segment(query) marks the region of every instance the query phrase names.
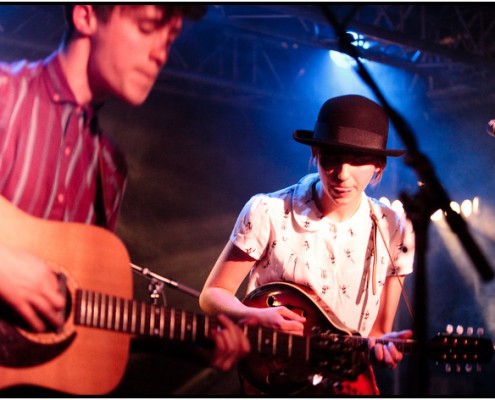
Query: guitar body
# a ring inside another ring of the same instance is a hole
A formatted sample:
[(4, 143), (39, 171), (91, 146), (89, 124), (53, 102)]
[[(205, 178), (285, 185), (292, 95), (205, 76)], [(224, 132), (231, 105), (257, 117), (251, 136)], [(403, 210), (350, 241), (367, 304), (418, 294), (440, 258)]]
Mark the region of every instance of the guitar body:
[[(359, 354), (354, 353), (350, 358), (345, 360), (344, 363), (356, 363), (362, 371), (353, 381), (341, 381), (337, 375), (329, 388), (325, 388), (323, 393), (318, 393), (319, 387), (309, 389), (311, 385), (307, 378), (311, 373), (304, 364), (288, 358), (275, 355), (263, 355), (252, 353), (239, 363), (239, 370), (245, 392), (252, 395), (287, 395), (291, 394), (342, 395), (379, 395), (372, 369), (363, 363)], [(356, 335), (343, 324), (339, 320), (332, 310), (317, 296), (309, 289), (302, 286), (286, 282), (273, 282), (262, 286), (249, 293), (243, 301), (246, 306), (260, 308), (284, 306), (306, 318), (304, 334), (310, 336), (316, 333), (328, 331), (341, 335)], [(327, 360), (331, 362), (342, 362), (342, 360)]]
[[(8, 324), (3, 320), (4, 316), (0, 311), (0, 389), (18, 385), (33, 385), (74, 394), (105, 394), (113, 390), (121, 380), (126, 368), (130, 343), (130, 335), (74, 325), (74, 310), (68, 310), (68, 315), (62, 332), (35, 334)], [(47, 262), (57, 272), (61, 272), (67, 279), (68, 299), (69, 305), (75, 304), (74, 293), (78, 287), (89, 287), (95, 290), (126, 298), (132, 298), (132, 279), (129, 258), (126, 248), (117, 237), (102, 228), (81, 224), (56, 222), (35, 218), (14, 207), (4, 198), (0, 196), (0, 242), (10, 247), (28, 252)]]

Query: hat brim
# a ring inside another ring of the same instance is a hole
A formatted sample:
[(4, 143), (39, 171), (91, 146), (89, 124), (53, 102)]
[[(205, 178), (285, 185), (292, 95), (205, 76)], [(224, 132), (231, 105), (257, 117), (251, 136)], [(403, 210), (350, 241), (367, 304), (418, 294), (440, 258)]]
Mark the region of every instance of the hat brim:
[(319, 140), (313, 139), (313, 131), (305, 130), (296, 130), (293, 134), (293, 138), (298, 142), (309, 145), (318, 147), (322, 147), (334, 149), (340, 149), (357, 153), (386, 156), (396, 157), (404, 155), (406, 152), (405, 150), (385, 149), (374, 149), (350, 145), (346, 145), (338, 142), (334, 142), (327, 140), (323, 142)]

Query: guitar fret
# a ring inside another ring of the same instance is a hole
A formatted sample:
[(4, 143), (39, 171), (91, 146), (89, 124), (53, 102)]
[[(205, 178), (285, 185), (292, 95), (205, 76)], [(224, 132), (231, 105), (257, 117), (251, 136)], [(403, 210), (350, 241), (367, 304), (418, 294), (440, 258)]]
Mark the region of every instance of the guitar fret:
[(170, 310), (170, 329), (169, 338), (172, 339), (174, 338), (175, 320), (175, 310), (176, 309), (172, 308)]
[(160, 308), (160, 319), (159, 332), (159, 336), (162, 337), (164, 336), (165, 320), (165, 308), (161, 307), (163, 308)]
[(152, 308), (151, 313), (153, 317), (153, 321), (151, 325), (152, 327), (150, 334), (158, 336), (160, 334), (160, 330), (161, 329), (157, 328), (157, 322), (160, 323), (160, 313), (161, 307), (158, 307), (153, 305)]
[(116, 302), (115, 313), (114, 328), (116, 331), (120, 331), (120, 327), (121, 309), (121, 304), (120, 299), (116, 298), (115, 300)]
[(183, 341), (184, 341), (185, 337), (185, 325), (186, 321), (185, 319), (186, 315), (184, 311), (181, 311), (181, 318), (180, 335), (180, 340)]
[(124, 301), (123, 319), (122, 330), (124, 332), (128, 332), (128, 315), (129, 309), (128, 311), (129, 305), (129, 301), (125, 300)]
[(204, 322), (203, 335), (205, 338), (208, 337), (209, 329), (209, 325), (210, 319), (208, 315), (206, 315), (204, 319)]
[(91, 307), (91, 311), (90, 326), (94, 327), (96, 325), (97, 315), (97, 308), (98, 302), (97, 304), (98, 294), (93, 292), (92, 294), (93, 296)]
[(155, 334), (155, 317), (156, 307), (155, 305), (151, 305), (149, 312), (149, 334), (151, 335)]
[(145, 303), (141, 303), (140, 318), (140, 329), (139, 333), (144, 334), (145, 332)]
[(87, 326), (91, 326), (92, 317), (93, 305), (92, 292), (87, 292), (87, 305), (86, 324)]
[(110, 296), (108, 299), (108, 310), (106, 328), (110, 330), (111, 328), (111, 323), (113, 311), (113, 304), (112, 299)]
[(105, 310), (106, 312), (107, 297), (106, 295), (102, 295), (101, 304), (101, 309), (99, 317), (98, 327), (100, 328), (105, 326), (105, 314), (106, 316)]
[(196, 342), (196, 338), (197, 324), (197, 315), (195, 314), (193, 314), (192, 331), (192, 341), (195, 342)]
[(131, 333), (136, 333), (136, 323), (137, 319), (136, 310), (137, 306), (136, 301), (132, 301), (131, 312), (132, 312), (131, 323)]

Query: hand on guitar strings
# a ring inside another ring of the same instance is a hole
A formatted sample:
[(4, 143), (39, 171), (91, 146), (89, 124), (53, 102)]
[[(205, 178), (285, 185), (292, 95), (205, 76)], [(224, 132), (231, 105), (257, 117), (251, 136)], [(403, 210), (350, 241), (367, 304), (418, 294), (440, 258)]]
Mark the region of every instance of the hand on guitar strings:
[(34, 332), (43, 332), (62, 327), (64, 323), (65, 298), (60, 291), (58, 279), (51, 269), (41, 260), (28, 253), (2, 245), (0, 249), (0, 270), (2, 278), (0, 282), (0, 296)]
[(216, 317), (224, 329), (211, 331), (215, 346), (210, 364), (213, 367), (225, 372), (231, 369), (237, 362), (248, 354), (251, 350), (249, 341), (245, 336), (241, 328), (227, 317), (221, 314)]
[[(412, 330), (403, 330), (396, 332), (391, 332), (383, 335), (378, 338), (372, 337), (368, 337), (368, 344), (367, 361), (373, 364), (393, 369), (403, 360), (403, 353), (399, 351), (393, 343), (393, 339), (408, 339), (412, 338), (413, 334)], [(387, 339), (392, 339), (391, 342)]]

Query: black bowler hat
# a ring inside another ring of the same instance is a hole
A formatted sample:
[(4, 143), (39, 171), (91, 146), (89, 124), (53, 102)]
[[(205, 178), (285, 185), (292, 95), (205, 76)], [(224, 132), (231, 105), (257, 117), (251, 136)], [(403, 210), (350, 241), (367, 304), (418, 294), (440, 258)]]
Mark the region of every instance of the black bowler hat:
[(331, 150), (340, 150), (373, 155), (398, 156), (405, 154), (405, 150), (396, 150), (386, 149), (389, 123), (387, 115), (381, 106), (368, 98), (358, 95), (344, 95), (327, 100), (321, 108), (313, 131), (305, 130), (296, 130), (293, 135), (294, 139), (301, 143)]

